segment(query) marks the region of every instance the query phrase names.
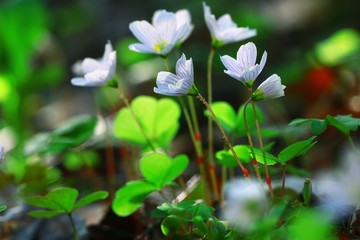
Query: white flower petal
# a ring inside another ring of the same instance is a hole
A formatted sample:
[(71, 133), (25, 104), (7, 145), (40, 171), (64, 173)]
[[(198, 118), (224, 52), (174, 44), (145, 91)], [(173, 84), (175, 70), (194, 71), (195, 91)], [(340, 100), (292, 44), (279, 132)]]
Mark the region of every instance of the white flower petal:
[(207, 6), (203, 1), (204, 16), (205, 22), (211, 34), (212, 35), (216, 36), (218, 32), (220, 32), (218, 25), (218, 24), (215, 17), (211, 12), (211, 10), (209, 6)]
[(225, 67), (229, 70), (233, 72), (242, 72), (243, 70), (242, 66), (233, 58), (227, 55), (223, 55), (225, 56), (221, 56), (220, 59)]
[(113, 48), (111, 43), (109, 40), (105, 46), (105, 49), (103, 57), (104, 62), (105, 61), (107, 61), (107, 59), (108, 59), (111, 52), (113, 52)]
[(159, 12), (158, 13), (157, 15), (154, 19), (153, 25), (157, 33), (161, 35), (161, 41), (160, 38), (158, 43), (163, 44), (164, 42), (169, 43), (173, 43), (173, 40), (176, 33), (177, 27), (176, 17), (174, 13), (170, 12), (165, 11), (167, 10), (163, 10)]
[(160, 40), (160, 39), (155, 29), (151, 24), (146, 21), (137, 21), (130, 23), (129, 28), (135, 37), (142, 43), (150, 48), (153, 48), (155, 44), (157, 44)]
[(150, 47), (143, 44), (137, 43), (133, 44), (131, 44), (129, 45), (129, 49), (136, 52), (149, 53), (156, 53), (154, 49)]
[(105, 68), (104, 64), (103, 64), (97, 60), (90, 58), (85, 58), (83, 61), (81, 66), (82, 68), (83, 73), (86, 74), (91, 72), (95, 70), (93, 69), (105, 69)]
[(92, 72), (84, 75), (84, 77), (87, 81), (91, 82), (95, 82), (104, 83), (102, 82), (110, 80), (109, 77), (109, 71), (101, 70), (96, 70)]
[(285, 95), (284, 90), (286, 88), (285, 86), (281, 84), (281, 79), (277, 74), (273, 74), (262, 83), (259, 85), (258, 89), (262, 91), (264, 93), (265, 97), (265, 98), (269, 98), (269, 99), (281, 97)]
[(234, 78), (237, 80), (241, 81), (240, 75), (238, 73), (228, 70), (224, 70), (225, 73)]
[(264, 52), (261, 59), (260, 64), (259, 73), (262, 71), (265, 65), (267, 58), (267, 53), (265, 50)]
[(225, 14), (221, 16), (217, 21), (218, 25), (219, 25), (221, 30), (226, 30), (230, 28), (234, 28), (233, 29), (237, 27), (237, 26), (233, 21), (230, 15), (229, 14)]
[(251, 42), (241, 46), (238, 51), (237, 54), (237, 59), (238, 61), (244, 69), (247, 69), (254, 65), (256, 63), (257, 51), (255, 44)]

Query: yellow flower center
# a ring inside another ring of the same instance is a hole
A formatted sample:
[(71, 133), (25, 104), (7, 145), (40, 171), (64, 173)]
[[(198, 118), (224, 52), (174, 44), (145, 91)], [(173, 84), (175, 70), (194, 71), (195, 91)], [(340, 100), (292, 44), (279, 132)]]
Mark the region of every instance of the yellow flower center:
[(155, 43), (154, 50), (157, 52), (161, 52), (165, 47), (168, 43), (167, 41), (163, 41), (163, 42), (156, 44)]

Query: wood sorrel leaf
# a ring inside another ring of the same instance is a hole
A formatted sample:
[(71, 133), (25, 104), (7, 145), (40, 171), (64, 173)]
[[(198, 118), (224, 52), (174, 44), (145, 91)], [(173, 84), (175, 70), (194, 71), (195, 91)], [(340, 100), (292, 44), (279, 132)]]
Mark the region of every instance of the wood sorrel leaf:
[[(228, 132), (232, 132), (235, 130), (236, 122), (236, 113), (232, 106), (228, 103), (226, 102), (220, 101), (218, 102), (214, 102), (211, 106), (211, 107), (213, 111), (214, 112), (223, 128)], [(208, 109), (207, 111), (206, 109), (205, 114), (209, 117)]]
[(184, 171), (187, 166), (189, 161), (187, 155), (180, 155), (176, 157), (172, 160), (171, 158), (164, 154), (158, 153), (152, 153), (145, 156), (141, 159), (140, 164), (140, 170), (146, 180), (158, 187), (158, 190), (167, 185), (177, 177)]
[[(238, 164), (231, 151), (229, 150), (222, 150), (217, 152), (216, 153), (216, 158), (218, 159), (218, 163), (219, 163), (224, 166), (229, 167), (236, 167), (239, 165)], [(235, 146), (233, 148), (236, 154), (243, 164), (249, 162), (251, 158), (249, 153), (247, 147), (239, 145)]]
[(55, 203), (59, 206), (58, 210), (62, 209), (64, 210), (68, 213), (70, 213), (73, 209), (74, 204), (78, 196), (78, 192), (76, 189), (67, 187), (63, 187), (54, 190), (48, 193), (45, 197), (46, 198), (50, 201), (54, 202)]
[[(246, 134), (246, 130), (244, 118), (244, 105), (243, 105), (239, 108), (238, 113), (236, 119), (236, 124), (235, 129), (236, 127), (235, 133), (240, 136), (245, 136)], [(251, 132), (256, 126), (256, 124), (254, 114), (253, 105), (249, 103), (246, 109), (246, 118), (249, 129)], [(259, 123), (263, 122), (264, 118), (263, 114), (260, 108), (256, 106), (255, 107), (257, 116)]]
[(279, 159), (271, 154), (265, 151), (265, 152), (261, 150), (261, 149), (253, 147), (254, 148), (252, 148), (255, 154), (255, 156), (253, 156), (253, 154), (251, 150), (251, 147), (247, 145), (246, 146), (244, 145), (247, 149), (251, 157), (251, 158), (255, 158), (257, 161), (258, 162), (262, 164), (265, 164), (264, 153), (265, 153), (266, 163), (268, 165), (273, 165), (277, 163), (280, 163)]
[(350, 133), (350, 128), (346, 125), (341, 122), (337, 119), (332, 116), (328, 115), (325, 120), (327, 124), (332, 126), (336, 128), (340, 131), (345, 135), (348, 136)]
[(132, 101), (131, 108), (144, 131), (143, 133), (130, 111), (126, 108), (121, 109), (115, 118), (114, 129), (115, 136), (123, 140), (144, 146), (146, 147), (147, 143), (144, 132), (146, 135), (153, 144), (163, 148), (167, 148), (179, 129), (180, 107), (175, 101), (169, 98), (155, 99), (157, 98), (146, 96), (139, 96)]
[(94, 131), (97, 122), (96, 118), (84, 115), (73, 118), (64, 123), (57, 129), (50, 133), (48, 143), (44, 146), (46, 146), (43, 150), (43, 152), (54, 153), (58, 153), (63, 151), (67, 149), (75, 147), (81, 144), (91, 137)]
[(62, 208), (56, 203), (50, 200), (44, 196), (31, 196), (26, 198), (25, 197), (25, 201), (29, 204), (38, 207), (44, 208), (61, 211), (65, 212), (63, 208)]
[(74, 205), (73, 210), (77, 209), (92, 203), (96, 201), (104, 199), (108, 197), (108, 192), (104, 191), (96, 191), (98, 192), (94, 192), (82, 198)]
[(281, 163), (286, 163), (286, 162), (299, 156), (304, 154), (316, 144), (318, 142), (313, 142), (313, 141), (316, 137), (317, 136), (313, 136), (306, 140), (300, 141), (297, 142), (290, 145), (281, 151), (278, 155), (278, 157)]
[(60, 210), (35, 210), (28, 213), (28, 215), (32, 217), (45, 218), (50, 218), (64, 214), (65, 214), (65, 212)]
[(126, 185), (121, 188), (117, 191), (114, 199), (112, 203), (112, 208), (115, 213), (120, 216), (128, 216), (135, 212), (143, 203), (146, 197), (151, 193), (158, 190), (157, 186), (153, 185), (153, 184), (146, 181), (140, 180), (135, 181), (131, 181), (126, 183)]

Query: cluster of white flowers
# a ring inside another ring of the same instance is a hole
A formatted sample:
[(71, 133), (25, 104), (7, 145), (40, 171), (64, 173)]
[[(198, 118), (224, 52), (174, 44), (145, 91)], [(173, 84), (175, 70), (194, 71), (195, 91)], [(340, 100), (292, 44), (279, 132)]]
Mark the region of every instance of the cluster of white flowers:
[[(129, 45), (129, 49), (138, 52), (156, 54), (165, 57), (172, 51), (174, 47), (178, 46), (188, 38), (194, 28), (191, 22), (191, 17), (188, 10), (183, 9), (174, 13), (163, 10), (159, 10), (155, 12), (152, 18), (152, 24), (144, 20), (131, 22), (129, 26), (130, 30), (140, 42)], [(235, 59), (227, 55), (219, 57), (226, 68), (225, 73), (239, 81), (249, 88), (251, 88), (255, 80), (261, 72), (265, 65), (267, 57), (266, 51), (263, 53), (260, 64), (256, 64), (257, 50), (254, 43), (250, 43), (240, 46)], [(84, 76), (71, 79), (71, 84), (79, 86), (100, 86), (104, 85), (114, 77), (116, 65), (116, 51), (114, 51), (110, 42), (105, 45), (105, 52), (102, 59), (98, 60), (86, 58), (76, 66), (77, 74)], [(194, 76), (192, 59), (186, 61), (186, 57), (183, 53), (176, 65), (176, 74), (163, 71), (159, 72), (156, 81), (157, 87), (153, 88), (156, 93), (170, 96), (193, 95), (197, 95), (197, 90), (194, 84)], [(217, 20), (211, 11), (210, 7), (203, 3), (204, 19), (212, 38), (212, 47), (219, 47), (226, 44), (241, 41), (256, 35), (256, 30), (245, 27), (238, 27), (229, 14), (224, 14)], [(281, 80), (279, 76), (275, 74), (264, 81), (252, 95), (252, 99), (256, 101), (284, 96), (284, 92), (285, 86), (281, 84)]]

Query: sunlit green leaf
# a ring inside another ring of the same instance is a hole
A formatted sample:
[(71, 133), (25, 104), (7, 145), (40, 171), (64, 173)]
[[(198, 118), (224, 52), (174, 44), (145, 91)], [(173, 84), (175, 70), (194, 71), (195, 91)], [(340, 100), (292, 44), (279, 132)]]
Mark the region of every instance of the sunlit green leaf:
[(25, 197), (25, 201), (29, 204), (38, 207), (42, 208), (46, 208), (54, 210), (65, 211), (64, 209), (55, 202), (49, 199), (44, 196), (31, 196), (26, 198)]
[(358, 32), (352, 29), (343, 29), (336, 32), (322, 42), (318, 43), (315, 49), (315, 53), (318, 59), (323, 63), (330, 66), (334, 65), (339, 64), (343, 61), (352, 56), (359, 53), (360, 49), (360, 36)]
[(306, 140), (300, 141), (297, 142), (290, 145), (281, 151), (278, 155), (279, 160), (283, 163), (284, 163), (299, 156), (304, 154), (314, 146), (317, 143), (312, 141), (317, 137), (315, 136), (313, 136)]
[[(244, 118), (244, 105), (242, 105), (238, 111), (236, 119), (236, 124), (235, 129), (236, 127), (236, 132), (234, 132), (240, 136), (245, 136), (246, 134), (246, 128)], [(256, 123), (254, 113), (254, 109), (252, 104), (248, 104), (247, 108), (246, 109), (246, 120), (249, 130), (251, 131), (256, 128)], [(259, 123), (262, 123), (264, 119), (263, 113), (259, 107), (255, 106), (257, 118), (258, 118)]]
[(104, 191), (96, 191), (98, 192), (94, 192), (82, 198), (74, 205), (73, 210), (77, 209), (92, 203), (96, 201), (104, 199), (108, 197), (108, 192)]
[(127, 182), (125, 186), (121, 187), (116, 193), (115, 197), (112, 203), (112, 208), (115, 213), (120, 216), (128, 216), (135, 212), (144, 202), (145, 198), (152, 192), (157, 191), (157, 187), (151, 183), (141, 180), (133, 181)]
[[(218, 163), (227, 167), (236, 167), (239, 165), (238, 164), (231, 151), (230, 150), (224, 151), (226, 150), (221, 150), (216, 153), (216, 158), (218, 159)], [(251, 159), (249, 152), (247, 147), (239, 145), (233, 147), (236, 154), (242, 163), (246, 163), (250, 161)]]
[[(273, 165), (280, 162), (278, 158), (269, 153), (265, 151), (265, 152), (258, 148), (254, 148), (256, 147), (252, 148), (255, 154), (255, 158), (257, 161), (258, 162), (262, 164), (265, 164), (265, 161), (266, 159), (266, 165)], [(247, 149), (251, 157), (254, 158), (252, 151), (250, 146), (246, 146), (244, 145)], [(265, 159), (264, 158), (264, 153), (265, 155)]]
[[(211, 106), (211, 107), (213, 111), (214, 112), (223, 128), (228, 132), (232, 132), (235, 130), (236, 120), (236, 113), (232, 106), (229, 103), (220, 101), (218, 102), (214, 102)], [(205, 111), (206, 115), (209, 115), (208, 111)]]
[[(131, 108), (138, 121), (134, 120), (134, 117), (128, 109), (124, 108), (119, 111), (114, 123), (114, 132), (117, 137), (123, 140), (141, 145), (146, 146), (147, 142), (144, 133), (151, 142), (156, 145), (165, 148), (167, 148), (179, 129), (180, 106), (173, 100), (168, 98), (158, 99), (160, 100), (147, 96), (139, 96), (132, 101)], [(140, 129), (139, 124), (142, 126), (143, 131)]]
[(183, 172), (187, 166), (189, 161), (186, 155), (180, 155), (173, 159), (164, 154), (158, 153), (152, 153), (147, 155), (141, 159), (140, 164), (140, 169), (143, 175), (146, 180), (152, 183), (160, 189), (171, 182)]

